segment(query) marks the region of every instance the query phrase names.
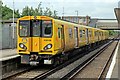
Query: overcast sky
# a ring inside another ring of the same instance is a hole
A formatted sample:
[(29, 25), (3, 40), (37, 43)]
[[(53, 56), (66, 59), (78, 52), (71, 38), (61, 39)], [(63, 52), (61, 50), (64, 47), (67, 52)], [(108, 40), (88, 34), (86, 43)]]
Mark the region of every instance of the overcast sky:
[[(34, 8), (38, 6), (39, 2), (42, 2), (42, 8), (49, 7), (53, 10), (57, 10), (58, 15), (61, 16), (62, 16), (63, 10), (63, 6), (64, 8), (64, 15), (67, 16), (69, 15), (76, 16), (77, 14), (75, 11), (78, 10), (78, 14), (80, 16), (85, 16), (87, 15), (92, 17), (93, 18), (107, 18), (111, 19), (112, 18), (117, 18), (115, 17), (114, 8), (117, 8), (118, 7), (118, 3), (120, 0), (21, 0), (17, 1), (19, 0), (14, 0), (15, 3), (15, 9), (19, 9), (20, 11), (21, 12), (24, 7), (27, 6), (34, 7)], [(11, 8), (13, 8), (12, 4), (14, 3), (12, 2), (13, 0), (2, 0), (4, 5), (6, 5)]]

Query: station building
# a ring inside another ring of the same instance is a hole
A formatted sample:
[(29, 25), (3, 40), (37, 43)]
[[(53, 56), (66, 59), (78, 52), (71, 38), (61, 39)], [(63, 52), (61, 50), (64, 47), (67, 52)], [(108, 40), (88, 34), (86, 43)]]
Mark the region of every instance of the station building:
[(88, 25), (90, 22), (90, 16), (62, 16), (62, 19), (68, 21), (76, 23), (83, 25)]
[(89, 16), (63, 16), (62, 19), (68, 21), (77, 23), (83, 25), (90, 26), (91, 27), (104, 29), (113, 28), (111, 29), (118, 27), (118, 24), (117, 19), (102, 19), (96, 18), (92, 18)]
[[(16, 48), (17, 38), (16, 31), (16, 27), (14, 27), (14, 39), (13, 36), (13, 28), (12, 24), (13, 22), (12, 18), (8, 20), (1, 20), (0, 23), (1, 21), (0, 33), (1, 37), (0, 38), (3, 38), (1, 39), (0, 40), (0, 45), (1, 43), (0, 49), (5, 49)], [(15, 22), (16, 25), (17, 19), (15, 19), (14, 23)]]

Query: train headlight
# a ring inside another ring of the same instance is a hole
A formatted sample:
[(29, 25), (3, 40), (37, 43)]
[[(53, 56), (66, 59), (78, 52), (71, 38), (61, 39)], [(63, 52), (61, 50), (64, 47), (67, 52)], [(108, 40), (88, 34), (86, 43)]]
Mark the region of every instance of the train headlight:
[(45, 46), (44, 49), (45, 50), (52, 48), (52, 44), (49, 44)]
[(20, 48), (23, 48), (25, 46), (22, 44), (20, 44)]
[(48, 49), (52, 48), (52, 46), (53, 45), (49, 44), (47, 46)]
[(22, 42), (21, 44), (20, 42), (19, 47), (23, 49), (27, 49), (27, 48)]

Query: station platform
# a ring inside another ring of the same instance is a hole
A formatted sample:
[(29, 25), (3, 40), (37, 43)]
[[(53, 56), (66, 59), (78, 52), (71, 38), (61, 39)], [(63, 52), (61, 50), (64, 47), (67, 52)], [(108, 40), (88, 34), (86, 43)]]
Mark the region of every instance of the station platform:
[(19, 54), (18, 56), (16, 49), (3, 49), (5, 50), (0, 50), (0, 61), (4, 61), (7, 60), (21, 56)]
[(114, 55), (112, 59), (112, 61), (107, 74), (106, 77), (107, 80), (109, 79), (107, 78), (111, 79), (109, 78), (113, 79), (117, 79), (120, 80), (120, 40), (119, 43), (118, 47), (117, 47)]

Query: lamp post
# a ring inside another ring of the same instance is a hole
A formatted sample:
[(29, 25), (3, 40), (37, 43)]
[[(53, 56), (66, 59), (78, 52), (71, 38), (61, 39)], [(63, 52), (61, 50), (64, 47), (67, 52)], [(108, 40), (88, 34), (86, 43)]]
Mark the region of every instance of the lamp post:
[(77, 13), (77, 23), (79, 23), (78, 14), (78, 10), (74, 11)]
[(65, 15), (64, 10), (64, 6), (63, 8), (62, 19), (64, 19), (64, 13)]
[(14, 0), (13, 1), (13, 17), (12, 30), (13, 30), (12, 33), (13, 31), (12, 38), (12, 49), (14, 49), (14, 25), (15, 27), (14, 20)]
[(77, 13), (77, 18), (78, 16), (78, 10), (74, 11)]

